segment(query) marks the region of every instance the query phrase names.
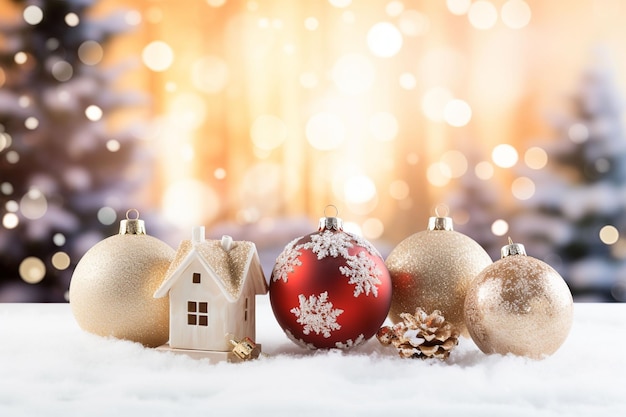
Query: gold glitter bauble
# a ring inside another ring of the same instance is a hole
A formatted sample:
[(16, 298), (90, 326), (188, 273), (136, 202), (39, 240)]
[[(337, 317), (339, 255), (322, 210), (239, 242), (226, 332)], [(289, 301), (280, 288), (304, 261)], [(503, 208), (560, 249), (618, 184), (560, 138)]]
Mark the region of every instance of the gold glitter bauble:
[(573, 315), (573, 303), (571, 293), (563, 279), (552, 267), (537, 259), (526, 255), (522, 244), (511, 244), (503, 248), (503, 257), (481, 272), (471, 285), (466, 298), (464, 315), (470, 335), (479, 348), (486, 353), (513, 354), (538, 359), (552, 354), (561, 346), (570, 331)]
[(415, 312), (418, 307), (428, 311), (439, 310), (461, 335), (468, 337), (463, 315), (463, 307), (467, 288), (476, 275), (493, 261), (479, 244), (467, 236), (452, 230), (452, 220), (447, 217), (431, 217), (427, 230), (413, 234), (401, 242), (389, 255), (385, 262), (392, 278), (392, 301), (389, 317), (395, 324), (401, 321), (400, 313)]
[(121, 220), (120, 234), (106, 238), (90, 248), (80, 260), (72, 276), (69, 292), (70, 305), (75, 318), (82, 329), (101, 336), (109, 336), (138, 342), (151, 347), (162, 345), (167, 342), (169, 335), (169, 298), (157, 299), (153, 298), (154, 293), (160, 285), (175, 253), (173, 249), (163, 242), (153, 237), (146, 235), (142, 220), (134, 219)]

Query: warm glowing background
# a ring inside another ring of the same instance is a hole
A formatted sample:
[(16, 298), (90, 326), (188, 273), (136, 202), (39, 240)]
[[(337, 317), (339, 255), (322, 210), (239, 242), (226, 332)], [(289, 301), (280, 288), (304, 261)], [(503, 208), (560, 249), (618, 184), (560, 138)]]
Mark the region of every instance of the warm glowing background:
[[(335, 203), (344, 219), (355, 224), (369, 238), (394, 242), (423, 227), (424, 221), (458, 184), (455, 178), (472, 174), (501, 188), (501, 205), (510, 206), (532, 194), (532, 184), (517, 181), (512, 166), (520, 163), (539, 170), (546, 164), (546, 154), (534, 144), (552, 139), (553, 133), (546, 115), (563, 111), (566, 95), (576, 88), (583, 69), (592, 62), (592, 50), (600, 45), (608, 50), (617, 74), (625, 73), (626, 5), (619, 1), (369, 1), (242, 1), (198, 0), (183, 2), (110, 0), (99, 3), (102, 12), (125, 6), (138, 11), (128, 15), (137, 21), (136, 31), (117, 40), (105, 57), (115, 62), (121, 56), (140, 55), (145, 67), (133, 73), (126, 82), (141, 85), (154, 96), (153, 114), (156, 118), (152, 136), (146, 138), (159, 153), (159, 166), (154, 174), (153, 199), (179, 227), (230, 220), (247, 223), (294, 215), (321, 216), (326, 205)], [(456, 218), (462, 224), (472, 219)]]
[[(217, 230), (256, 228), (269, 239), (279, 223), (289, 228), (287, 219), (321, 217), (327, 204), (334, 204), (351, 229), (389, 249), (409, 234), (425, 229), (427, 217), (445, 206), (468, 178), (494, 191), (498, 198), (489, 210), (503, 214), (488, 226), (504, 245), (511, 214), (542, 185), (521, 173), (545, 169), (551, 161), (545, 145), (559, 139), (549, 121), (551, 115), (567, 113), (569, 96), (579, 88), (583, 71), (604, 56), (622, 88), (626, 72), (626, 1), (614, 0), (541, 1), (537, 0), (361, 0), (101, 0), (92, 8), (95, 16), (125, 10), (125, 19), (135, 30), (115, 37), (105, 49), (91, 44), (91, 56), (105, 66), (133, 58), (139, 65), (119, 78), (116, 88), (139, 88), (150, 96), (150, 105), (109, 118), (112, 128), (133, 119), (145, 119), (150, 129), (140, 140), (156, 155), (156, 163), (143, 193), (148, 204), (163, 213), (176, 237), (198, 223)], [(451, 215), (460, 226), (475, 222), (471, 212), (451, 205)], [(21, 12), (10, 2), (0, 7), (0, 17), (13, 18)], [(614, 226), (604, 243), (617, 241), (620, 233)], [(97, 107), (85, 116), (100, 119)], [(112, 140), (107, 146), (114, 153), (120, 145)], [(288, 243), (281, 235), (275, 246)], [(113, 209), (109, 224), (116, 220)]]

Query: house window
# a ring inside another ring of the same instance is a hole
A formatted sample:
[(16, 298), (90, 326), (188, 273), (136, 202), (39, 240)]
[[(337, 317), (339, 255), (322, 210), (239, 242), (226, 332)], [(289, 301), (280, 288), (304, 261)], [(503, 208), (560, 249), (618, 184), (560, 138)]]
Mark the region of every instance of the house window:
[(244, 321), (248, 322), (248, 299), (246, 296), (245, 300), (244, 313)]
[(192, 280), (192, 281), (194, 284), (198, 284), (201, 283), (201, 274), (199, 273), (193, 273)]
[(208, 302), (202, 302), (188, 301), (188, 325), (208, 326)]

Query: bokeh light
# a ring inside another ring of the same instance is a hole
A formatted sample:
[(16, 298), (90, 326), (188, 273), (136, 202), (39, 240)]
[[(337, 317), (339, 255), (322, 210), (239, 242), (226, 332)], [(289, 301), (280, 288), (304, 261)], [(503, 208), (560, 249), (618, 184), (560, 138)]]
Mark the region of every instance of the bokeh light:
[(194, 62), (191, 68), (191, 79), (194, 86), (201, 91), (207, 93), (216, 93), (221, 91), (225, 88), (229, 81), (229, 68), (225, 61), (219, 57), (210, 55), (201, 58)]
[(526, 177), (517, 177), (512, 183), (511, 187), (512, 193), (517, 199), (522, 200), (526, 200), (532, 197), (535, 193), (536, 187), (534, 182), (530, 178)]
[(501, 7), (501, 17), (504, 24), (510, 28), (515, 29), (521, 29), (528, 25), (531, 19), (531, 10), (528, 4), (522, 0), (509, 0)]
[(165, 42), (156, 40), (150, 43), (142, 50), (142, 60), (147, 67), (153, 71), (158, 72), (162, 72), (170, 68), (174, 60), (174, 53), (171, 47)]
[(407, 72), (400, 74), (399, 81), (399, 83), (402, 88), (406, 90), (414, 90), (417, 84), (417, 80), (416, 77), (412, 74)]
[(370, 201), (377, 195), (376, 187), (372, 179), (365, 175), (356, 175), (347, 179), (344, 184), (344, 200), (349, 203), (362, 204)]
[(11, 183), (7, 182), (4, 182), (0, 184), (0, 192), (2, 192), (2, 194), (7, 195), (7, 196), (12, 194), (14, 190), (14, 188)]
[(384, 112), (378, 112), (371, 117), (369, 121), (369, 131), (373, 138), (379, 141), (392, 141), (398, 135), (399, 125), (397, 119), (392, 113)]
[(502, 168), (508, 168), (512, 167), (517, 163), (518, 159), (518, 154), (515, 148), (508, 144), (500, 144), (495, 147), (492, 151), (492, 159), (495, 164), (496, 165)]
[(51, 72), (55, 79), (61, 82), (67, 81), (72, 78), (73, 72), (73, 68), (67, 61), (59, 60), (52, 65)]
[(24, 8), (23, 17), (26, 22), (31, 25), (36, 25), (40, 23), (43, 19), (43, 12), (41, 8), (35, 5), (30, 5)]
[(10, 147), (12, 143), (12, 139), (10, 135), (8, 133), (0, 132), (0, 152)]
[(391, 17), (395, 17), (399, 15), (403, 12), (404, 8), (404, 4), (401, 1), (395, 0), (388, 2), (385, 8), (385, 12)]
[(80, 45), (78, 49), (78, 54), (79, 58), (84, 64), (89, 65), (96, 65), (101, 62), (104, 55), (104, 51), (102, 47), (97, 41), (87, 40)]
[(468, 167), (468, 163), (467, 159), (463, 153), (459, 151), (455, 150), (449, 150), (444, 153), (440, 159), (440, 162), (448, 168), (444, 171), (449, 173), (450, 178), (457, 178), (463, 176), (466, 172)]
[(607, 245), (612, 245), (616, 243), (619, 239), (619, 231), (615, 226), (611, 225), (605, 225), (600, 229), (599, 236), (602, 242)]
[(218, 8), (222, 6), (226, 3), (226, 0), (206, 0), (207, 4), (211, 7)]
[(574, 123), (569, 127), (568, 132), (568, 136), (571, 141), (577, 144), (581, 144), (588, 140), (589, 136), (589, 130), (585, 124), (581, 123)]
[(381, 220), (377, 218), (372, 217), (367, 219), (363, 222), (361, 227), (363, 235), (366, 239), (374, 240), (380, 238), (383, 234), (385, 229), (384, 224)]
[(457, 15), (463, 15), (467, 13), (472, 3), (472, 0), (446, 0), (446, 4), (447, 8), (452, 14)]
[(14, 213), (5, 213), (2, 219), (2, 224), (4, 228), (9, 229), (13, 229), (19, 225), (19, 217)]
[(46, 272), (46, 268), (44, 263), (40, 258), (30, 256), (23, 259), (19, 266), (19, 274), (22, 280), (30, 284), (36, 284), (42, 281), (45, 276)]
[(331, 6), (338, 8), (345, 8), (349, 6), (352, 2), (352, 0), (328, 0)]
[(7, 152), (5, 156), (7, 162), (11, 164), (15, 164), (19, 162), (20, 158), (20, 156), (18, 152), (12, 150), (8, 152)]
[(59, 247), (65, 245), (66, 241), (66, 236), (61, 233), (55, 233), (52, 239), (54, 244)]
[(343, 56), (338, 59), (332, 69), (332, 78), (339, 91), (346, 94), (355, 95), (363, 93), (369, 90), (375, 79), (375, 69), (370, 59), (360, 54), (352, 53)]
[(24, 126), (29, 130), (33, 130), (37, 129), (39, 125), (39, 120), (35, 117), (31, 116), (27, 118), (26, 118), (24, 122)]
[(389, 186), (388, 190), (391, 197), (396, 200), (401, 200), (405, 199), (409, 196), (410, 192), (410, 188), (406, 181), (402, 180), (394, 180)]
[(488, 180), (492, 178), (494, 174), (494, 167), (490, 162), (486, 161), (482, 161), (477, 163), (474, 169), (475, 174), (479, 179), (484, 180)]
[(141, 13), (137, 10), (128, 10), (124, 15), (124, 20), (128, 25), (133, 26), (137, 26), (141, 24), (142, 22), (142, 17)]
[(427, 179), (433, 186), (440, 187), (446, 186), (449, 182), (451, 177), (451, 172), (449, 167), (446, 163), (437, 162), (430, 165), (427, 170)]
[(188, 131), (198, 128), (206, 120), (207, 108), (206, 102), (201, 95), (189, 92), (175, 95), (171, 100), (169, 104), (169, 116), (177, 128), (182, 131)]
[(317, 18), (313, 17), (307, 17), (304, 22), (304, 28), (310, 31), (315, 31), (319, 26), (319, 22)]
[(308, 121), (306, 125), (305, 132), (306, 138), (312, 147), (319, 150), (332, 150), (338, 148), (343, 142), (345, 138), (345, 127), (344, 123), (338, 115), (328, 112), (321, 112), (312, 116)]
[(76, 13), (70, 12), (65, 16), (64, 20), (66, 24), (70, 27), (74, 27), (78, 25), (80, 23), (80, 19), (78, 15)]
[(445, 109), (447, 105), (453, 98), (452, 93), (447, 89), (443, 87), (433, 87), (426, 92), (422, 98), (421, 104), (422, 110), (426, 117), (432, 121), (437, 122), (443, 121), (445, 116)]
[(218, 180), (222, 180), (226, 178), (227, 174), (227, 171), (223, 168), (220, 167), (215, 169), (213, 174), (214, 178)]
[(457, 127), (461, 127), (467, 125), (471, 119), (472, 115), (472, 110), (468, 103), (462, 100), (458, 99), (453, 99), (446, 104), (444, 108), (444, 118), (447, 123), (452, 126)]
[(111, 152), (116, 152), (120, 150), (121, 146), (120, 142), (114, 139), (113, 139), (106, 141), (106, 148)]
[(410, 37), (417, 37), (426, 34), (430, 28), (430, 21), (426, 15), (416, 10), (407, 10), (401, 14), (398, 20), (398, 27), (403, 34)]
[(89, 105), (85, 110), (85, 114), (87, 118), (91, 121), (97, 121), (101, 120), (103, 116), (103, 112), (102, 110), (99, 106), (95, 105)]
[(8, 200), (5, 205), (5, 210), (6, 208), (7, 212), (15, 212), (19, 211), (19, 204), (14, 200)]
[(318, 77), (315, 72), (314, 72), (308, 71), (310, 72), (304, 72), (300, 75), (299, 80), (302, 87), (307, 89), (311, 89), (315, 88), (318, 84)]
[(28, 60), (28, 56), (25, 52), (19, 51), (21, 52), (17, 52), (14, 56), (14, 62), (18, 64), (19, 65), (25, 64)]
[(537, 170), (544, 168), (548, 162), (548, 157), (547, 153), (543, 148), (539, 147), (531, 147), (525, 152), (524, 157), (524, 161), (529, 168)]
[(395, 25), (388, 22), (379, 22), (370, 28), (367, 34), (367, 44), (370, 50), (375, 56), (387, 58), (396, 55), (402, 47), (403, 41), (402, 35)]
[(502, 219), (498, 219), (493, 222), (491, 226), (491, 232), (496, 236), (503, 236), (507, 233), (509, 229), (509, 223)]
[(32, 188), (20, 199), (20, 210), (23, 216), (31, 220), (35, 220), (41, 218), (46, 214), (48, 207), (48, 203), (46, 198), (40, 190), (36, 188)]
[(185, 229), (212, 221), (217, 215), (221, 207), (219, 198), (216, 192), (209, 186), (203, 182), (193, 179), (186, 179), (174, 183), (168, 186), (164, 194), (162, 202), (163, 212), (166, 219), (174, 225)]
[(468, 18), (471, 25), (475, 28), (481, 30), (486, 30), (492, 28), (496, 24), (498, 17), (498, 12), (495, 6), (490, 1), (484, 0), (479, 0), (472, 3), (468, 11)]
[(287, 127), (283, 120), (276, 116), (272, 115), (263, 115), (256, 118), (251, 127), (250, 132), (251, 140), (256, 147), (265, 150), (271, 150), (280, 146), (287, 138)]
[(109, 225), (114, 224), (117, 218), (117, 215), (114, 209), (110, 207), (106, 206), (100, 208), (97, 213), (97, 217), (99, 222), (104, 225)]
[(51, 262), (54, 268), (58, 270), (63, 270), (67, 269), (70, 265), (71, 260), (69, 255), (65, 252), (60, 251), (55, 253), (54, 253), (51, 259)]

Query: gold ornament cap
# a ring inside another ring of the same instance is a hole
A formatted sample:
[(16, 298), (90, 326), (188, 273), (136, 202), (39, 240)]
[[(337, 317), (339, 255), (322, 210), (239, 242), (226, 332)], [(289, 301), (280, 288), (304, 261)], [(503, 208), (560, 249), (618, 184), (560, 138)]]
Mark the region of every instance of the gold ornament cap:
[[(126, 215), (126, 219), (120, 220), (120, 225), (119, 234), (122, 235), (130, 234), (131, 235), (145, 235), (146, 233), (145, 222), (139, 218), (139, 211), (135, 208), (127, 210)], [(131, 213), (134, 213), (135, 217), (131, 218)]]
[(527, 255), (524, 245), (519, 243), (514, 243), (510, 237), (508, 238), (509, 244), (501, 247), (501, 259), (509, 256), (518, 255), (523, 255), (523, 256)]
[[(439, 215), (439, 207), (435, 207), (435, 216), (429, 218), (428, 223), (427, 230), (431, 231), (434, 230), (452, 231), (454, 230), (453, 226), (453, 222), (452, 218), (444, 215)], [(447, 207), (444, 213), (447, 214)]]
[[(341, 218), (337, 217), (338, 211), (337, 207), (333, 205), (329, 205), (325, 208), (324, 213), (325, 217), (320, 218), (318, 227), (318, 231), (321, 232), (325, 230), (329, 230), (342, 231), (343, 229), (343, 221)], [(333, 208), (335, 211), (335, 216), (331, 217), (327, 216), (326, 212), (329, 208)]]

